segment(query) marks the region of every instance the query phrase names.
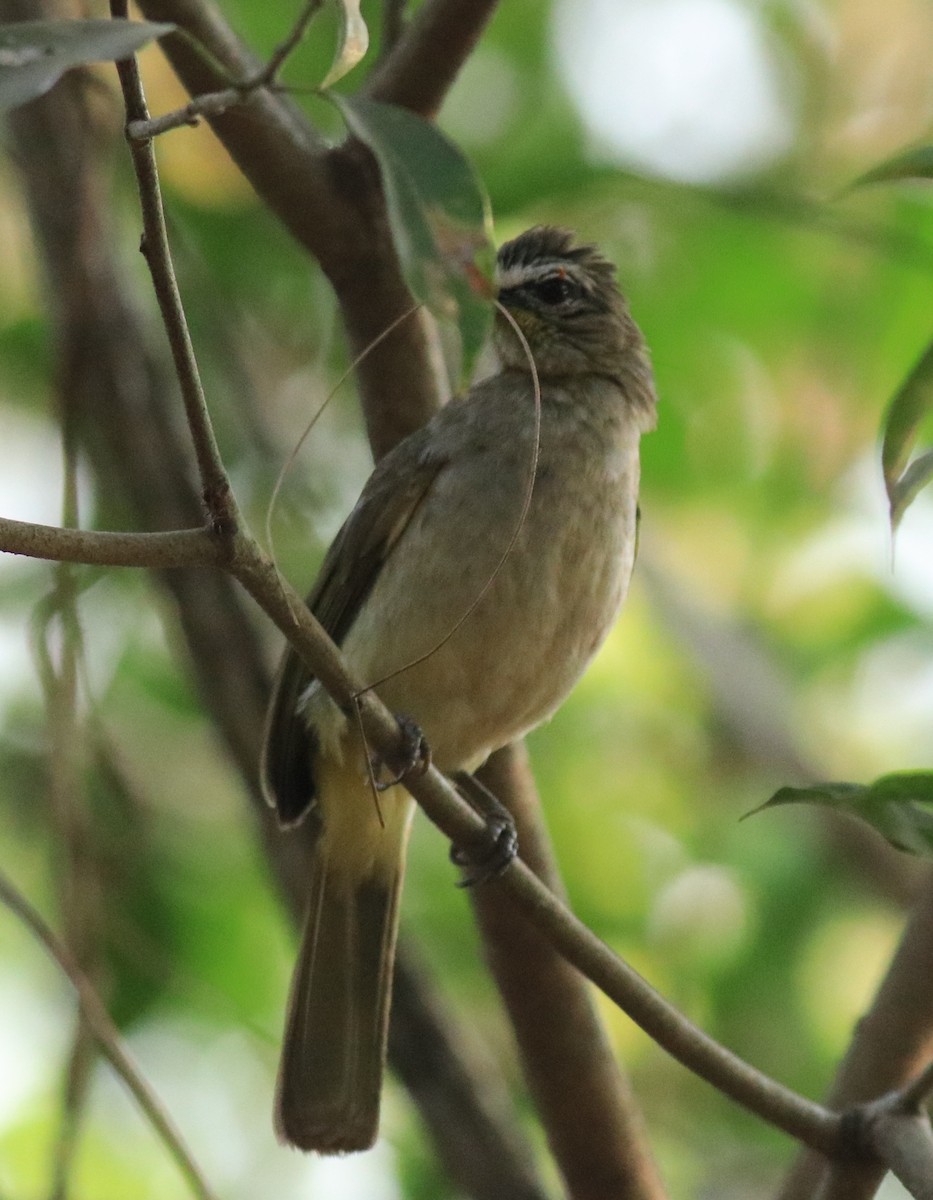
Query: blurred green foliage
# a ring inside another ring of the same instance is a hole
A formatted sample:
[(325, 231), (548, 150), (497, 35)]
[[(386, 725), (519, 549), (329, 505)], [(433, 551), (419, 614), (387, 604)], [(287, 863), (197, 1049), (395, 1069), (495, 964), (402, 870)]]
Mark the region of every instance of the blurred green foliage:
[[(892, 559), (877, 439), (887, 405), (929, 343), (933, 293), (933, 189), (903, 180), (847, 191), (849, 182), (929, 135), (928, 65), (933, 29), (927, 0), (900, 0), (884, 13), (860, 0), (768, 6), (767, 38), (792, 79), (790, 146), (756, 173), (699, 185), (640, 174), (596, 149), (557, 69), (548, 4), (504, 3), (441, 114), (440, 124), (468, 153), (490, 195), (499, 240), (539, 220), (571, 225), (610, 254), (652, 349), (661, 400), (660, 429), (643, 443), (642, 555), (627, 610), (599, 659), (558, 716), (530, 739), (535, 768), (570, 895), (579, 915), (714, 1036), (793, 1087), (819, 1097), (894, 948), (914, 865), (848, 819), (792, 807), (737, 820), (779, 787), (825, 777), (864, 781), (895, 770), (928, 768), (933, 720), (933, 502), (922, 491), (904, 517)], [(300, 1162), (275, 1147), (269, 1120), (275, 1053), (293, 939), (265, 866), (242, 788), (187, 681), (172, 613), (144, 580), (112, 572), (81, 597), (89, 704), (80, 778), (83, 841), (98, 883), (88, 901), (101, 934), (107, 1001), (220, 1192), (229, 1197), (446, 1195), (403, 1094), (391, 1088), (383, 1127), (392, 1150), (333, 1166)], [(346, 364), (333, 302), (319, 273), (266, 213), (204, 127), (171, 132), (158, 145), (183, 294), (225, 454), (242, 501), (257, 529), (282, 462)], [(68, 839), (47, 802), (46, 726), (24, 630), (52, 575), (43, 566), (0, 563), (0, 859), (21, 888), (60, 924)], [(73, 1006), (66, 987), (11, 918), (0, 916), (0, 1194), (26, 1198), (46, 1194)], [(5, 515), (53, 521), (58, 498), (49, 337), (15, 166), (0, 164), (0, 489)], [(618, 1051), (630, 1068), (674, 1196), (769, 1196), (794, 1148), (672, 1065), (609, 1004), (601, 1004)], [(449, 1001), (509, 1073), (519, 1117), (534, 1131), (510, 1044), (442, 838), (418, 823), (403, 918), (436, 970)], [(274, 520), (279, 561), (303, 587), (367, 473), (367, 453), (350, 383), (342, 386), (290, 471)], [(98, 1071), (77, 1161), (75, 1195), (181, 1197), (185, 1190), (126, 1097)], [(285, 72), (290, 83), (313, 86), (327, 73), (337, 36), (336, 14), (326, 8)], [(262, 54), (285, 34), (281, 7), (226, 0), (224, 11)], [(117, 161), (114, 194), (129, 259), (140, 225), (126, 163)], [(182, 94), (154, 50), (143, 55), (153, 111), (178, 105)], [(84, 481), (83, 521), (107, 509), (106, 480)], [(301, 98), (314, 122), (339, 137), (337, 116), (316, 98)], [(351, 94), (367, 70), (365, 62), (338, 85)], [(378, 44), (378, 5), (363, 4)]]

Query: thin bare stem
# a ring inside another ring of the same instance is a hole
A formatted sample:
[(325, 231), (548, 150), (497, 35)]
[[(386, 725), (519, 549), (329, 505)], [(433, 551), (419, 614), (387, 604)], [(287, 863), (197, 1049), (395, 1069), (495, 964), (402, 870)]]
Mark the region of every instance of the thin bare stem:
[(157, 569), (188, 566), (221, 564), (224, 556), (223, 546), (209, 527), (159, 532), (135, 533), (66, 529), (0, 517), (0, 552), (50, 561), (69, 562), (100, 566), (119, 566)]
[(188, 1182), (194, 1195), (203, 1200), (216, 1200), (213, 1193), (169, 1115), (145, 1079), (96, 992), (66, 947), (57, 937), (38, 912), (6, 877), (0, 872), (0, 900), (33, 934), (63, 971), (75, 989), (85, 1022), (97, 1041), (104, 1055), (127, 1086)]
[[(750, 1111), (823, 1153), (832, 1154), (840, 1142), (840, 1117), (797, 1094), (750, 1066), (704, 1033), (661, 996), (567, 909), (524, 864), (517, 859), (500, 878), (483, 886), (504, 889), (555, 947), (674, 1058)], [(340, 652), (295, 592), (284, 582), (253, 540), (240, 533), (234, 540), (230, 570), (280, 628), (330, 695), (344, 710), (359, 696), (361, 721), (368, 741), (389, 766), (403, 766), (405, 740), (394, 717), (372, 692), (365, 691), (348, 673)], [(407, 779), (406, 786), (432, 821), (457, 845), (467, 845), (484, 831), (482, 821), (433, 765), (420, 777)]]
[(233, 86), (202, 95), (179, 108), (158, 117), (132, 120), (127, 123), (126, 136), (131, 143), (143, 143), (162, 134), (181, 127), (198, 125), (201, 118), (222, 114), (235, 105), (242, 102), (248, 91), (246, 87)]
[[(150, 269), (156, 294), (169, 340), (196, 455), (205, 506), (216, 529), (230, 531), (236, 528), (239, 518), (236, 504), (216, 442), (173, 268), (154, 152), (151, 141), (129, 141), (136, 174), (142, 212), (144, 233), (141, 247)], [(149, 114), (137, 62), (134, 57), (116, 63), (124, 98), (127, 122), (149, 120)], [(120, 19), (128, 16), (128, 0), (111, 0), (111, 14)]]
[(497, 6), (498, 0), (426, 0), (389, 53), (377, 67), (367, 85), (367, 92), (375, 99), (400, 105), (427, 118), (436, 113), (460, 70), (472, 51)]
[(274, 83), (286, 60), (297, 47), (303, 38), (314, 15), (323, 5), (323, 0), (306, 0), (305, 6), (290, 32), (272, 54), (267, 65), (255, 82), (259, 85), (269, 85)]
[(141, 143), (177, 128), (197, 125), (202, 117), (221, 115), (235, 105), (241, 103), (260, 88), (275, 88), (278, 75), (287, 59), (303, 38), (314, 15), (323, 5), (323, 0), (308, 0), (300, 16), (287, 36), (276, 49), (265, 66), (246, 80), (234, 83), (228, 87), (201, 95), (180, 108), (156, 118), (149, 117), (133, 119), (127, 122), (126, 133), (131, 143)]

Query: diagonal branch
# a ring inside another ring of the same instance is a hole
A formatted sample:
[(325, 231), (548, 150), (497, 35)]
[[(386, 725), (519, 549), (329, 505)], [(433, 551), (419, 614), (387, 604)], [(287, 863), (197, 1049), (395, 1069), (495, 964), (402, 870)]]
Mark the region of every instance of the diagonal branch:
[[(411, 295), (404, 281), (391, 234), (378, 170), (370, 152), (356, 141), (330, 150), (300, 111), (287, 97), (263, 88), (243, 103), (208, 117), (213, 130), (256, 191), (296, 240), (317, 259), (336, 292), (353, 355), (358, 355), (413, 305)], [(432, 365), (430, 325), (424, 313), (402, 324), (362, 362), (358, 376), (361, 393), (371, 402), (366, 405), (368, 430), (377, 455), (423, 423), (439, 404), (439, 385)], [(209, 0), (141, 0), (141, 9), (149, 19), (173, 22), (189, 36), (171, 35), (160, 44), (192, 98), (255, 78), (262, 65), (242, 44)]]
[(427, 0), (388, 54), (379, 64), (368, 82), (366, 90), (373, 99), (396, 104), (427, 118), (435, 116), (464, 64), (473, 50), (497, 6), (498, 0)]
[[(569, 1196), (577, 1200), (662, 1200), (666, 1194), (653, 1161), (639, 1111), (595, 1009), (590, 992), (581, 976), (510, 900), (494, 889), (471, 888), (471, 898), (482, 933), (488, 962), (509, 1014), (529, 1086)], [(562, 886), (524, 746), (520, 744), (496, 753), (480, 772), (483, 781), (497, 797), (504, 797), (515, 822), (522, 858), (552, 891), (562, 895)]]
[[(839, 1110), (866, 1102), (880, 1094), (909, 1085), (933, 1058), (933, 1005), (928, 984), (933, 975), (933, 872), (928, 873), (894, 958), (870, 1008), (859, 1023), (828, 1098), (828, 1105)], [(868, 1160), (832, 1167), (834, 1195), (853, 1200), (867, 1200), (875, 1194), (885, 1169), (876, 1161)], [(806, 1152), (796, 1163), (781, 1192), (779, 1200), (809, 1200), (818, 1195), (821, 1182), (831, 1167), (818, 1156)]]
[(179, 1131), (140, 1071), (96, 992), (65, 946), (56, 936), (40, 915), (5, 877), (0, 874), (0, 901), (26, 925), (66, 975), (76, 991), (84, 1020), (96, 1039), (103, 1054), (126, 1085), (169, 1150), (179, 1168), (185, 1176), (194, 1194), (204, 1200), (213, 1200), (213, 1193), (192, 1157)]
[[(198, 513), (198, 495), (191, 481), (189, 438), (178, 421), (176, 389), (137, 310), (121, 258), (113, 254), (114, 235), (98, 156), (102, 145), (78, 80), (72, 78), (35, 103), (12, 114), (11, 123), (50, 287), (60, 372), (75, 407), (107, 508), (149, 529), (185, 523)], [(403, 943), (396, 964), (390, 1065), (409, 1087), (435, 1151), (459, 1191), (475, 1200), (543, 1200), (545, 1189), (536, 1180), (532, 1156), (513, 1123), (492, 1098), (487, 1073), (475, 1065), (448, 1013), (425, 997), (424, 974), (411, 966)], [(226, 572), (183, 568), (160, 571), (160, 585), (173, 599), (201, 701), (239, 771), (267, 855), (288, 907), (299, 921), (303, 915), (307, 883), (308, 827), (284, 837), (259, 791), (257, 763), (270, 677), (252, 606)], [(418, 1064), (406, 1060), (411, 1047), (418, 1047)], [(67, 193), (73, 202), (62, 212), (59, 198)], [(151, 555), (153, 542), (140, 544), (140, 555)], [(116, 563), (120, 546), (104, 547)], [(175, 565), (168, 551), (158, 567)], [(192, 562), (200, 561), (201, 547), (192, 547)], [(22, 19), (42, 15), (32, 7)], [(205, 529), (204, 540), (220, 545)], [(11, 0), (0, 0), (1, 13)]]
[[(756, 1070), (710, 1038), (669, 1003), (569, 911), (524, 863), (516, 859), (500, 877), (484, 885), (493, 893), (502, 889), (552, 945), (674, 1058), (729, 1097), (778, 1128), (826, 1154), (833, 1154), (840, 1146), (841, 1124), (839, 1116), (804, 1098)], [(253, 540), (241, 532), (233, 537), (229, 570), (255, 599), (302, 657), (326, 691), (345, 712), (358, 702), (361, 722), (369, 743), (388, 766), (401, 770), (406, 762), (407, 741), (395, 718), (372, 691), (363, 691), (363, 683), (349, 675), (339, 649)], [(456, 846), (476, 845), (486, 831), (483, 821), (433, 765), (420, 778), (408, 778), (406, 785), (427, 815)]]

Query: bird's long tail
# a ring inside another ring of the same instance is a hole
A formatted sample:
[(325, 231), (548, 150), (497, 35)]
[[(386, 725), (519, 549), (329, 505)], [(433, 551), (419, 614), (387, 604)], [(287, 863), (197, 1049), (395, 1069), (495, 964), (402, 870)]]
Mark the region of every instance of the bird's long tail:
[(281, 1139), (300, 1148), (329, 1154), (364, 1150), (373, 1144), (377, 1133), (399, 905), (412, 802), (401, 786), (380, 794), (378, 807), (351, 753), (343, 763), (320, 763), (315, 773), (324, 826), (314, 857), (308, 914), (292, 985), (276, 1097), (276, 1130)]

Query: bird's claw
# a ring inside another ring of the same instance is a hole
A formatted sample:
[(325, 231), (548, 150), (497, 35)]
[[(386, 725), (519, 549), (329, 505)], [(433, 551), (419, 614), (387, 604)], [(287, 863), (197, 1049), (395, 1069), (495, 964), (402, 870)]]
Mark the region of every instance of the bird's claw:
[(397, 715), (396, 720), (403, 739), (403, 748), (404, 758), (401, 768), (392, 779), (376, 782), (377, 791), (382, 792), (403, 783), (407, 778), (423, 776), (430, 767), (432, 759), (430, 747), (417, 723), (412, 719), (403, 715)]
[(454, 777), (459, 791), (484, 820), (485, 828), (468, 845), (452, 846), (450, 854), (452, 862), (466, 871), (458, 883), (459, 887), (468, 887), (495, 878), (504, 872), (518, 853), (518, 838), (513, 817), (497, 797), (473, 776), (465, 773), (460, 773)]
[(494, 879), (503, 873), (517, 855), (518, 842), (514, 823), (510, 817), (506, 820), (494, 817), (488, 819), (484, 830), (469, 847), (453, 846), (450, 852), (451, 861), (465, 872), (456, 886), (469, 887)]

